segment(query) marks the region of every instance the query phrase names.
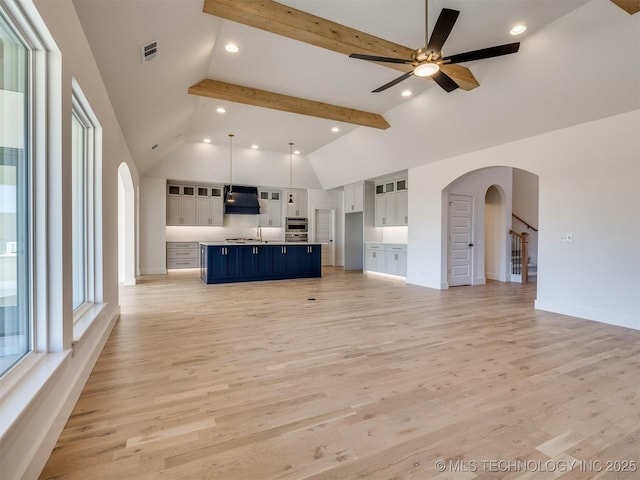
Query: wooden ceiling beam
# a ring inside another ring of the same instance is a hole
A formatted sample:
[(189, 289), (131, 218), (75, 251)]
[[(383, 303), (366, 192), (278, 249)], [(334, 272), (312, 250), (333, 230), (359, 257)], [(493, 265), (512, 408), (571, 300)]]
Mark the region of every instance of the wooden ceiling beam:
[(348, 123), (380, 129), (386, 129), (391, 127), (381, 115), (296, 97), (289, 96), (267, 91), (209, 79), (206, 79), (192, 86), (188, 90), (189, 94), (261, 107)]
[(636, 13), (640, 12), (640, 0), (610, 0), (615, 4), (627, 12), (632, 15)]
[[(410, 59), (413, 49), (383, 39), (270, 0), (204, 0), (203, 11), (209, 14), (256, 28), (346, 55), (353, 53), (358, 53), (381, 56)], [(413, 66), (400, 64), (378, 63), (386, 67), (406, 72), (412, 70)]]

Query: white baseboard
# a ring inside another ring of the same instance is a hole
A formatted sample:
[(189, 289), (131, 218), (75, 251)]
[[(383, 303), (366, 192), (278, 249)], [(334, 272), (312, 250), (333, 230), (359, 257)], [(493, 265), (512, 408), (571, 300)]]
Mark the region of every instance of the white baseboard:
[(595, 309), (579, 305), (575, 305), (558, 302), (539, 300), (535, 300), (535, 308), (537, 309), (566, 315), (607, 324), (636, 330), (640, 330), (640, 319), (637, 315), (623, 314)]
[(145, 269), (141, 269), (141, 274), (144, 275), (163, 275), (167, 273), (167, 269), (165, 268), (143, 268)]

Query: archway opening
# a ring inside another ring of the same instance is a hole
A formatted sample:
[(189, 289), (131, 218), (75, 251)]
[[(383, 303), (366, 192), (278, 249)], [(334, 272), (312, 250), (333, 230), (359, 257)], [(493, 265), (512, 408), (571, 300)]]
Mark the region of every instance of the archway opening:
[(507, 272), (504, 235), (507, 229), (504, 223), (505, 217), (505, 204), (503, 196), (499, 188), (492, 184), (487, 190), (485, 195), (484, 214), (484, 232), (485, 236), (484, 247), (484, 254), (485, 278), (488, 280), (507, 281)]

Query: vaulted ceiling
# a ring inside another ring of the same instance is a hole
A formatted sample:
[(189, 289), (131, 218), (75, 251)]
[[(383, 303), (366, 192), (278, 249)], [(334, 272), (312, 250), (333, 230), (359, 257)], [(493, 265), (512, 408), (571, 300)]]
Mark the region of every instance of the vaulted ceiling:
[[(323, 105), (343, 107), (347, 113), (357, 111), (384, 120), (385, 113), (429, 89), (438, 88), (432, 80), (413, 77), (381, 93), (369, 93), (374, 89), (398, 76), (399, 72), (378, 64), (352, 59), (347, 55), (204, 13), (205, 0), (159, 0), (149, 1), (73, 0), (104, 80), (121, 127), (140, 173), (144, 174), (186, 142), (201, 142), (206, 138), (217, 144), (226, 145), (228, 133), (234, 133), (235, 145), (248, 148), (256, 144), (260, 150), (287, 152), (290, 140), (303, 155), (311, 154), (357, 128), (377, 128), (357, 126), (349, 116), (322, 118)], [(527, 55), (527, 39), (546, 26), (593, 0), (430, 0), (429, 5), (429, 24), (431, 29), (443, 7), (460, 10), (461, 14), (445, 46), (446, 55), (517, 41), (523, 42), (519, 55)], [(413, 49), (425, 45), (424, 0), (285, 0), (280, 3)], [(286, 99), (301, 99), (312, 103), (296, 105), (306, 111), (265, 108), (250, 102), (238, 103), (220, 95), (204, 95), (190, 88), (209, 78), (221, 89), (244, 87), (247, 98), (271, 91)], [(141, 47), (153, 41), (158, 42), (158, 57), (149, 62), (142, 63)], [(516, 40), (508, 32), (515, 23), (526, 23), (527, 31)], [(507, 56), (482, 61), (484, 70), (490, 69), (491, 61), (503, 65), (514, 60)], [(240, 50), (236, 53), (226, 52), (225, 44), (234, 42)], [(456, 108), (466, 108), (463, 97), (455, 99)], [(491, 77), (479, 74), (480, 89)], [(474, 95), (473, 91), (455, 91), (455, 96)], [(412, 90), (413, 97), (400, 96), (404, 89)], [(474, 71), (474, 61), (464, 65)], [(222, 106), (227, 113), (216, 112)], [(440, 90), (439, 95), (453, 95)], [(321, 109), (314, 113), (312, 107)]]

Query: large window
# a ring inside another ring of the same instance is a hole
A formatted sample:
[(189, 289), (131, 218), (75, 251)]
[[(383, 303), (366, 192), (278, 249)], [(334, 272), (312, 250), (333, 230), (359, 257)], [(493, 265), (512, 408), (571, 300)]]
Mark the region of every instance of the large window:
[(102, 129), (81, 88), (76, 80), (72, 78), (72, 106), (71, 127), (72, 149), (72, 261), (74, 328), (74, 339), (78, 338), (91, 320), (85, 313), (94, 305), (101, 303), (101, 259), (102, 253), (100, 241), (101, 235), (101, 218), (99, 204), (95, 200), (100, 196)]
[(13, 365), (31, 350), (30, 289), (29, 269), (30, 247), (29, 236), (30, 214), (30, 192), (28, 143), (29, 97), (29, 62), (30, 52), (0, 12), (0, 375), (4, 374)]

